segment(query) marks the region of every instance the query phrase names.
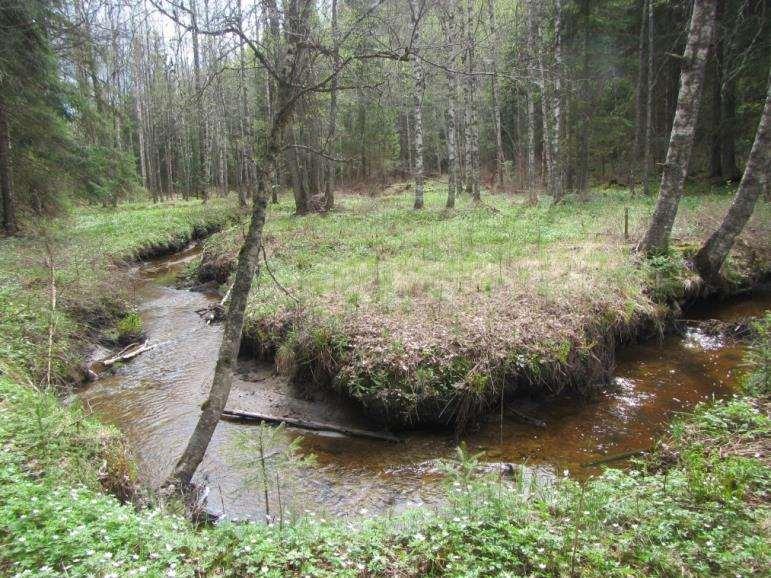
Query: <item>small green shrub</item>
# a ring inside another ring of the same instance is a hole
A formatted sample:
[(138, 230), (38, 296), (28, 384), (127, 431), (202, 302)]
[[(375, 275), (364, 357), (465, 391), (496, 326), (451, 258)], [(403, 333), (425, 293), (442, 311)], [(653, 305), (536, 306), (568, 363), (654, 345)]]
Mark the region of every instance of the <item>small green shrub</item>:
[(118, 321), (116, 326), (118, 334), (118, 341), (121, 343), (127, 343), (139, 339), (143, 333), (143, 323), (140, 315), (136, 312), (131, 312)]

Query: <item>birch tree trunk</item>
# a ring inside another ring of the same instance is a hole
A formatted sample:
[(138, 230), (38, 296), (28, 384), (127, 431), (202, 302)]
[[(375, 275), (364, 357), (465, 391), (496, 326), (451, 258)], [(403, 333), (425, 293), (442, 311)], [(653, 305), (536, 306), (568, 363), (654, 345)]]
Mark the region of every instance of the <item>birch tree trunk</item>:
[[(456, 67), (457, 61), (457, 52), (453, 47), (449, 52), (447, 66), (448, 99), (447, 122), (447, 147), (448, 169), (448, 191), (446, 203), (446, 208), (450, 209), (454, 207), (459, 188), (459, 178), (458, 155), (456, 139), (457, 123), (457, 100), (458, 92)], [(452, 3), (448, 4), (443, 22), (445, 37), (449, 39), (457, 35), (455, 12), (456, 6)]]
[(196, 0), (190, 0), (190, 6), (193, 52), (195, 101), (197, 128), (197, 136), (198, 160), (195, 175), (195, 190), (201, 197), (204, 203), (208, 201), (208, 170), (206, 149), (207, 145), (206, 123), (204, 113), (204, 99), (201, 76), (201, 64), (197, 15)]
[(555, 60), (554, 83), (554, 92), (552, 96), (554, 121), (551, 143), (553, 156), (552, 163), (553, 167), (552, 184), (554, 202), (559, 203), (562, 199), (564, 194), (563, 187), (563, 166), (561, 154), (561, 144), (563, 128), (561, 82), (562, 64), (562, 0), (555, 0), (555, 37), (554, 52)]
[(466, 191), (476, 203), (480, 201), (480, 174), (478, 136), (479, 131), (478, 122), (478, 116), (476, 108), (476, 75), (474, 25), (474, 7), (473, 0), (467, 0), (466, 4), (465, 35), (466, 49), (465, 53), (466, 75), (465, 143), (466, 149)]
[(424, 81), (422, 65), (420, 61), (419, 50), (420, 39), (419, 28), (422, 6), (417, 0), (410, 0), (410, 10), (413, 29), (412, 64), (414, 79), (413, 97), (414, 105), (414, 141), (415, 153), (413, 174), (415, 183), (414, 209), (422, 209), (424, 205), (424, 163), (422, 113), (424, 86)]
[(693, 142), (694, 133), (702, 92), (706, 59), (712, 39), (714, 29), (717, 0), (694, 0), (688, 39), (684, 54), (680, 78), (680, 87), (676, 112), (670, 137), (670, 142), (666, 160), (662, 175), (660, 191), (655, 210), (648, 229), (640, 245), (640, 250), (649, 255), (666, 251), (686, 176)]
[(490, 34), (492, 47), (491, 54), (491, 88), (492, 108), (494, 125), (493, 125), (496, 141), (496, 166), (495, 181), (499, 189), (503, 189), (504, 183), (505, 160), (503, 150), (501, 118), (499, 88), (497, 69), (497, 52), (498, 40), (494, 0), (488, 0), (487, 3)]
[[(340, 67), (338, 16), (337, 0), (332, 0), (331, 11), (331, 21), (333, 44), (333, 67), (334, 75), (332, 78), (330, 88), (330, 102), (329, 117), (327, 133), (327, 142), (330, 150), (333, 154), (336, 150), (337, 102), (339, 81), (337, 73)], [(327, 160), (324, 198), (325, 210), (329, 211), (334, 208), (334, 195), (336, 171), (335, 161)]]
[(729, 209), (719, 228), (712, 234), (696, 255), (694, 261), (697, 269), (704, 279), (713, 282), (719, 278), (719, 272), (736, 238), (741, 232), (752, 214), (758, 198), (769, 185), (769, 168), (771, 145), (771, 72), (768, 83), (766, 100), (756, 133), (755, 138), (740, 185)]

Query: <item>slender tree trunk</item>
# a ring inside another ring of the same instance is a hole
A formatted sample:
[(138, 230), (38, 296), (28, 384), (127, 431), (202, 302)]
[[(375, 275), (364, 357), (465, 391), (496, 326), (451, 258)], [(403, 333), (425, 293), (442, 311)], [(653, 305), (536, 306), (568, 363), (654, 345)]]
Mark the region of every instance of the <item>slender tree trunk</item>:
[[(333, 43), (333, 65), (335, 73), (331, 81), (330, 90), (330, 102), (329, 117), (327, 135), (327, 140), (330, 152), (335, 153), (336, 149), (337, 105), (339, 80), (336, 73), (340, 66), (338, 16), (337, 0), (332, 0), (332, 22), (331, 20)], [(325, 210), (329, 211), (334, 208), (334, 195), (336, 171), (335, 161), (327, 160), (324, 198)]]
[(579, 197), (582, 201), (586, 201), (589, 184), (590, 171), (589, 166), (589, 146), (590, 142), (589, 135), (591, 120), (591, 106), (590, 97), (591, 93), (589, 74), (589, 63), (590, 59), (589, 48), (590, 22), (590, 0), (583, 0), (582, 5), (583, 24), (582, 53), (582, 78), (580, 94), (581, 98), (578, 156), (578, 191)]
[(134, 79), (132, 83), (135, 111), (137, 118), (137, 125), (140, 166), (140, 171), (143, 187), (148, 190), (148, 173), (145, 146), (145, 131), (144, 106), (141, 87), (143, 83), (141, 81), (142, 76), (141, 71), (141, 49), (139, 37), (135, 34), (134, 41), (134, 51), (133, 60), (134, 68), (133, 72)]
[(714, 67), (714, 75), (712, 87), (712, 127), (710, 157), (710, 177), (719, 178), (723, 177), (722, 158), (722, 142), (723, 132), (722, 109), (723, 51), (723, 42), (720, 30), (720, 24), (722, 20), (723, 12), (722, 1), (717, 6), (716, 21), (716, 28), (713, 57)]
[(642, 162), (642, 146), (644, 126), (643, 123), (644, 118), (643, 113), (643, 99), (645, 71), (645, 36), (647, 9), (647, 0), (640, 0), (640, 7), (641, 17), (638, 40), (638, 64), (636, 94), (635, 105), (635, 136), (633, 152), (633, 157), (630, 161), (630, 188), (633, 195), (635, 194), (636, 180), (641, 171), (640, 166)]
[(414, 112), (414, 137), (415, 155), (414, 174), (415, 188), (414, 209), (422, 209), (424, 205), (424, 163), (422, 114), (424, 87), (425, 89), (422, 65), (419, 56), (419, 49), (420, 39), (419, 30), (422, 6), (417, 0), (410, 0), (410, 7), (413, 30), (412, 65), (415, 84), (413, 90)]
[(493, 125), (496, 141), (496, 164), (495, 181), (499, 189), (503, 189), (504, 183), (505, 161), (503, 146), (500, 104), (499, 87), (497, 69), (497, 52), (498, 40), (494, 0), (488, 0), (487, 3), (490, 34), (492, 46), (491, 63), (491, 91), (493, 119), (494, 123)]
[(556, 4), (554, 53), (555, 57), (554, 88), (554, 93), (552, 99), (553, 104), (554, 126), (551, 141), (553, 156), (552, 162), (553, 166), (552, 186), (553, 190), (554, 202), (559, 203), (562, 199), (564, 194), (563, 185), (563, 168), (561, 143), (563, 130), (561, 77), (562, 67), (562, 0), (555, 0)]
[(18, 231), (17, 226), (15, 197), (14, 193), (12, 176), (11, 145), (10, 132), (6, 106), (2, 99), (2, 92), (0, 92), (0, 193), (2, 197), (3, 221), (3, 230), (6, 235), (11, 236), (15, 235)]
[(206, 150), (207, 144), (206, 124), (204, 112), (205, 103), (201, 75), (201, 60), (200, 55), (196, 0), (190, 0), (190, 6), (192, 37), (194, 72), (195, 106), (197, 125), (197, 133), (198, 157), (195, 178), (195, 190), (201, 197), (204, 203), (208, 201), (208, 166)]
[(480, 174), (478, 137), (479, 131), (478, 122), (476, 88), (477, 83), (476, 78), (474, 23), (474, 5), (473, 0), (467, 0), (466, 4), (465, 35), (466, 49), (465, 53), (466, 77), (465, 143), (466, 149), (466, 191), (476, 203), (481, 199), (480, 192)]
[(645, 135), (643, 162), (643, 192), (646, 196), (650, 195), (650, 173), (652, 161), (653, 107), (654, 72), (653, 68), (654, 60), (654, 23), (653, 0), (648, 0), (647, 14), (648, 16), (648, 48), (647, 71), (646, 110)]
[[(455, 68), (457, 61), (457, 54), (454, 49), (449, 54), (447, 66), (448, 98), (447, 123), (447, 147), (448, 169), (448, 191), (446, 205), (448, 209), (454, 208), (456, 197), (459, 191), (460, 181), (456, 135), (457, 127), (457, 102), (458, 94), (457, 75)], [(446, 18), (443, 22), (445, 37), (450, 38), (457, 34), (455, 15), (456, 7), (453, 3), (449, 3), (446, 12)]]
[(525, 91), (527, 103), (527, 181), (529, 204), (537, 206), (538, 200), (535, 184), (536, 163), (535, 158), (535, 111), (534, 92), (537, 85), (535, 65), (536, 60), (535, 53), (535, 39), (536, 33), (533, 0), (528, 0), (526, 4), (527, 20), (527, 44), (526, 48), (528, 63), (528, 76), (525, 86)]
[(527, 175), (528, 203), (534, 206), (538, 204), (538, 197), (535, 182), (536, 167), (535, 150), (535, 106), (532, 86), (529, 85), (526, 89), (527, 111)]
[(771, 74), (770, 72), (765, 104), (758, 126), (754, 141), (739, 188), (727, 213), (719, 228), (712, 234), (697, 254), (694, 261), (697, 269), (706, 280), (713, 281), (719, 278), (719, 272), (736, 238), (741, 232), (752, 214), (758, 198), (769, 185), (769, 166), (771, 146)]
[(714, 29), (717, 0), (695, 0), (687, 43), (683, 58), (678, 103), (670, 137), (670, 142), (665, 165), (663, 171), (659, 195), (655, 210), (646, 234), (640, 245), (640, 250), (647, 254), (652, 254), (666, 251), (686, 176), (692, 148), (694, 132), (702, 93), (705, 65)]

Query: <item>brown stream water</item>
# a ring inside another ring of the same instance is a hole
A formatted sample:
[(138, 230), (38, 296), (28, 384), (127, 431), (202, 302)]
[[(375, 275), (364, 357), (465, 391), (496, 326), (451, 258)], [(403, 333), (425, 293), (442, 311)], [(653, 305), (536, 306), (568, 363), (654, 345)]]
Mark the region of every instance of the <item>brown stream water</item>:
[[(744, 347), (741, 343), (727, 342), (692, 327), (683, 334), (627, 348), (619, 354), (613, 385), (591, 400), (566, 397), (555, 400), (525, 401), (519, 409), (546, 422), (547, 428), (539, 429), (506, 416), (493, 416), (463, 439), (471, 452), (485, 451), (483, 460), (527, 465), (532, 475), (552, 478), (569, 470), (570, 475), (583, 478), (600, 470), (585, 465), (610, 456), (648, 449), (675, 413), (688, 410), (701, 400), (731, 395)], [(152, 485), (159, 485), (170, 472), (192, 432), (212, 377), (222, 328), (204, 324), (195, 311), (211, 302), (216, 296), (166, 287), (162, 283), (196, 257), (198, 250), (192, 246), (176, 256), (149, 262), (138, 268), (134, 280), (141, 315), (151, 343), (161, 344), (93, 383), (79, 395), (85, 405), (126, 433), (137, 459), (142, 479)], [(436, 459), (453, 457), (456, 445), (451, 433), (415, 432), (407, 434), (403, 445), (288, 429), (271, 446), (278, 447), (301, 435), (300, 451), (315, 454), (317, 463), (281, 474), (283, 504), (322, 515), (353, 516), (441, 502), (443, 479), (436, 471)], [(318, 421), (343, 423), (366, 429), (373, 429), (353, 406), (322, 392), (309, 400), (273, 371), (273, 367), (249, 361), (241, 364), (228, 407), (280, 416), (302, 416)], [(196, 478), (210, 486), (208, 509), (232, 518), (260, 518), (264, 513), (262, 493), (253, 481), (255, 468), (245, 463), (248, 457), (234, 447), (237, 439), (255, 432), (255, 427), (223, 421), (219, 424)], [(760, 315), (771, 306), (771, 293), (765, 292), (743, 299), (720, 303), (695, 315), (724, 320)]]

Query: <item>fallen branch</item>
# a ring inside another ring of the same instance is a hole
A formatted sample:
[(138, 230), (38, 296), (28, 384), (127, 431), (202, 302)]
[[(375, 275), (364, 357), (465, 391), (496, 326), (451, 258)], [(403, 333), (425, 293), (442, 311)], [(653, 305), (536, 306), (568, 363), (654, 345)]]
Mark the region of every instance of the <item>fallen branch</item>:
[(224, 306), (220, 303), (213, 303), (204, 308), (197, 309), (196, 312), (207, 324), (217, 323), (224, 320), (226, 311)]
[(647, 450), (636, 450), (613, 455), (594, 461), (582, 464), (583, 469), (624, 460), (641, 456), (647, 453)]
[(291, 427), (315, 431), (329, 431), (339, 433), (353, 437), (357, 437), (397, 443), (404, 441), (401, 438), (385, 432), (376, 432), (351, 428), (345, 426), (309, 421), (297, 418), (271, 416), (243, 411), (226, 409), (222, 413), (222, 418), (235, 421), (259, 422), (280, 424), (283, 423)]
[(510, 415), (523, 422), (538, 428), (546, 428), (547, 426), (546, 422), (537, 418), (531, 416), (509, 406), (508, 411)]
[(126, 361), (155, 348), (160, 344), (149, 345), (146, 341), (142, 343), (138, 342), (130, 344), (115, 354), (101, 360), (97, 360), (90, 364), (87, 370), (90, 377), (94, 379), (98, 377), (98, 373), (120, 361)]

